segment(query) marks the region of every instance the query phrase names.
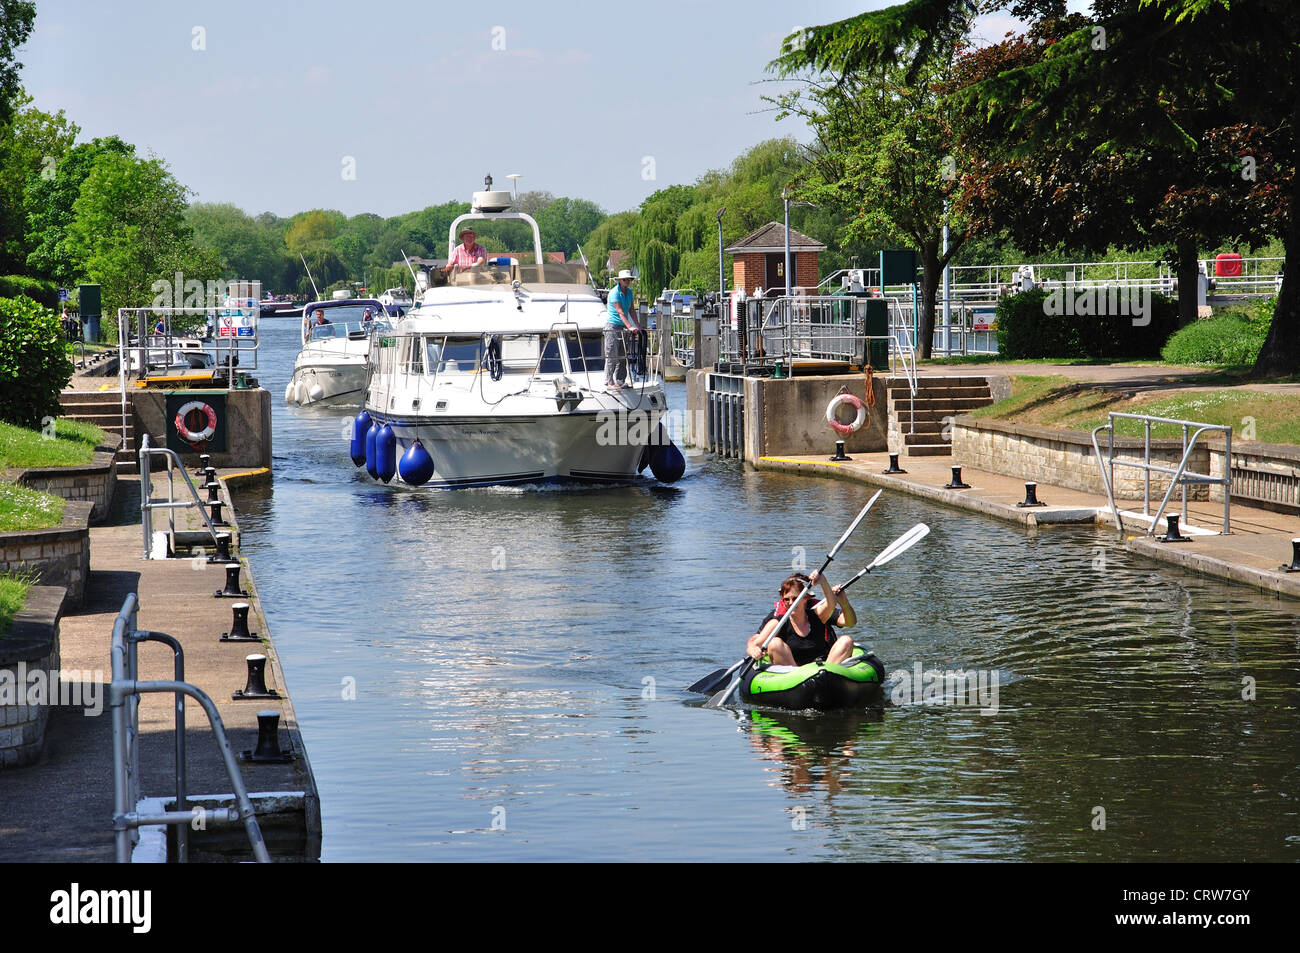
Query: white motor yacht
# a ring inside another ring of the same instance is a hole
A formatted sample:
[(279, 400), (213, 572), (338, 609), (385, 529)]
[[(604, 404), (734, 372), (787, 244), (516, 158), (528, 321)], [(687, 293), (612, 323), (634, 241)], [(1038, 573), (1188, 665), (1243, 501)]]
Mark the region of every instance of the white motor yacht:
[(409, 292), (402, 287), (388, 289), (378, 297), (379, 302), (384, 305), (389, 317), (399, 317), (410, 311), (414, 304), (414, 300)]
[(366, 363), (373, 331), (390, 329), (383, 306), (376, 298), (316, 300), (303, 308), (302, 347), (295, 361), (293, 374), (284, 394), (287, 403), (302, 405), (358, 404), (362, 401), (366, 373)]
[(606, 388), (602, 337), (607, 312), (603, 297), (589, 284), (585, 267), (544, 261), (538, 224), (527, 214), (510, 211), (509, 192), (475, 192), (473, 211), (454, 220), (449, 231), (449, 248), (466, 220), (514, 220), (530, 227), (534, 248), (532, 263), (502, 256), (446, 277), (436, 271), (428, 288), (423, 274), (417, 275), (418, 304), (390, 331), (373, 336), (364, 407), (353, 424), (352, 458), (377, 478), (445, 488), (559, 482), (622, 482), (635, 479), (648, 465), (664, 483), (679, 479), (686, 464), (660, 424), (666, 408), (665, 392), (653, 361), (633, 360), (625, 386)]

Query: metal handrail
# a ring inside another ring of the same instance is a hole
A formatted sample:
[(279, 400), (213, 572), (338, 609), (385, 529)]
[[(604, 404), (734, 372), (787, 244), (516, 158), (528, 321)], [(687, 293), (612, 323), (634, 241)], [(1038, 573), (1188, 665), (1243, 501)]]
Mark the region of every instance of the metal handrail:
[[(214, 546), (217, 538), (217, 530), (178, 454), (166, 448), (155, 448), (150, 446), (150, 437), (147, 433), (142, 436), (139, 457), (141, 484), (141, 518), (145, 559), (155, 558), (152, 553), (153, 517), (151, 512), (155, 509), (167, 509), (173, 541), (175, 537), (174, 509), (197, 507), (203, 518)], [(169, 459), (168, 471), (169, 489), (167, 502), (153, 502), (152, 497), (151, 459), (152, 455), (162, 455)], [(184, 478), (193, 499), (189, 501), (176, 502), (174, 498), (174, 469), (179, 469)]]
[[(203, 691), (183, 681), (183, 652), (178, 642), (169, 636), (136, 629), (138, 602), (136, 593), (128, 594), (114, 623), (110, 653), (112, 677), (109, 687), (109, 703), (112, 721), (114, 794), (113, 821), (116, 861), (130, 864), (132, 843), (138, 840), (139, 826), (177, 825), (178, 861), (188, 860), (187, 826), (196, 820), (243, 821), (255, 859), (262, 864), (271, 861), (223, 723), (214, 703)], [(140, 693), (175, 693), (176, 697), (176, 760), (177, 810), (145, 815), (133, 809), (141, 802), (138, 710)], [(194, 697), (206, 711), (224, 761), (239, 809), (186, 810), (184, 696)], [(138, 680), (137, 644), (142, 641), (159, 641), (174, 647), (176, 680), (143, 682)]]
[[(1107, 491), (1108, 501), (1120, 532), (1124, 531), (1113, 493), (1114, 467), (1118, 465), (1141, 469), (1144, 475), (1143, 517), (1150, 520), (1146, 535), (1153, 536), (1176, 486), (1182, 486), (1182, 504), (1184, 521), (1187, 517), (1187, 487), (1189, 483), (1224, 486), (1224, 510), (1222, 535), (1230, 535), (1231, 467), (1231, 426), (1209, 424), (1172, 418), (1110, 411), (1107, 424), (1095, 428), (1092, 433), (1093, 446)], [(1224, 476), (1218, 477), (1187, 470), (1191, 454), (1202, 434), (1207, 432), (1223, 432), (1225, 439)], [(1182, 456), (1177, 467), (1172, 468), (1151, 463), (1151, 424), (1167, 424), (1182, 427)], [(1115, 458), (1114, 451), (1114, 427), (1116, 418), (1140, 420), (1144, 425), (1144, 449), (1142, 462)], [(1149, 512), (1151, 472), (1171, 475), (1169, 485), (1154, 516)], [(1108, 458), (1103, 462), (1096, 435), (1105, 429), (1109, 434)]]

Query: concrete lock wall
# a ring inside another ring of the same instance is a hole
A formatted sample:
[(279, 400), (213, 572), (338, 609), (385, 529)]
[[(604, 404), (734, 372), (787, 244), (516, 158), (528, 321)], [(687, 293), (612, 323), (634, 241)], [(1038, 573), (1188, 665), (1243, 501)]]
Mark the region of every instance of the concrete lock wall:
[[(185, 463), (197, 463), (199, 452), (211, 453), (211, 465), (218, 468), (247, 467), (270, 467), (272, 458), (271, 394), (263, 388), (242, 389), (231, 389), (225, 393), (227, 450), (221, 453), (197, 450), (181, 455)], [(166, 394), (186, 392), (143, 389), (134, 394), (133, 401), (136, 433), (149, 433), (152, 447), (166, 447), (166, 431), (172, 424), (166, 418)]]
[[(1037, 480), (1045, 473), (1053, 473), (1052, 484), (1105, 496), (1105, 485), (1089, 434), (1018, 425), (1003, 421), (961, 416), (954, 423), (952, 435), (952, 457), (954, 463), (993, 473)], [(1114, 497), (1123, 500), (1143, 499), (1145, 474), (1138, 468), (1117, 466), (1114, 471)], [(1151, 463), (1174, 469), (1183, 455), (1182, 440), (1152, 439), (1151, 444)], [(1116, 458), (1140, 463), (1143, 457), (1143, 440), (1139, 438), (1115, 438)], [(1207, 474), (1210, 461), (1209, 448), (1200, 444), (1194, 451), (1188, 465), (1190, 471)], [(1152, 472), (1150, 490), (1153, 499), (1160, 500), (1168, 487), (1168, 476)], [(1188, 499), (1204, 501), (1209, 498), (1207, 485), (1188, 485)], [(1099, 438), (1104, 460), (1108, 444), (1106, 438)]]
[[(889, 377), (877, 374), (872, 381), (876, 404), (869, 411), (867, 421), (859, 431), (846, 437), (839, 437), (824, 419), (827, 405), (842, 389), (865, 401), (865, 377), (859, 374), (800, 377), (777, 380), (766, 378), (745, 378), (744, 383), (745, 427), (745, 458), (754, 464), (760, 457), (834, 453), (836, 439), (845, 439), (848, 453), (883, 451), (887, 446), (887, 392)], [(702, 448), (705, 438), (702, 428), (707, 417), (707, 376), (711, 370), (692, 370), (687, 372), (687, 444)]]
[(745, 379), (745, 458), (755, 464), (762, 456), (787, 456), (823, 453), (833, 455), (836, 440), (844, 439), (847, 453), (883, 451), (887, 446), (887, 379), (881, 375), (873, 378), (874, 407), (869, 407), (866, 422), (856, 433), (841, 437), (827, 423), (825, 415), (828, 404), (842, 389), (862, 400), (866, 400), (865, 377), (855, 374), (790, 378), (786, 379), (750, 378)]

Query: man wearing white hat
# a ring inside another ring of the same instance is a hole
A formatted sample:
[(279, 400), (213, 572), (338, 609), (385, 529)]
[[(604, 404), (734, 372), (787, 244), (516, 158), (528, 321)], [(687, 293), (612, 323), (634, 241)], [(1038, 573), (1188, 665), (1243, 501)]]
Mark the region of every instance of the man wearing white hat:
[(618, 273), (615, 287), (609, 291), (607, 301), (608, 315), (604, 333), (605, 381), (607, 389), (618, 390), (622, 388), (627, 369), (626, 351), (621, 338), (624, 330), (634, 335), (642, 333), (634, 315), (633, 298), (630, 288), (633, 276), (630, 270), (624, 269)]
[(476, 232), (472, 227), (467, 226), (458, 233), (462, 244), (453, 249), (449, 256), (449, 262), (443, 269), (443, 275), (449, 274), (453, 269), (464, 270), (476, 265), (482, 265), (486, 260), (486, 250), (476, 242)]

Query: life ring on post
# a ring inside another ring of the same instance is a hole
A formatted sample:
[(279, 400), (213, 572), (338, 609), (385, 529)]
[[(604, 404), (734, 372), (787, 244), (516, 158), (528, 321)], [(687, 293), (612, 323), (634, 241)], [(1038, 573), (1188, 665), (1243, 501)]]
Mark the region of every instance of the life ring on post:
[[(840, 435), (849, 435), (859, 430), (865, 422), (867, 417), (867, 409), (863, 401), (852, 394), (844, 392), (833, 397), (826, 409), (826, 419), (829, 425)], [(851, 424), (843, 424), (836, 418), (836, 413), (841, 404), (846, 404), (856, 409), (856, 417)]]
[[(180, 437), (189, 443), (194, 444), (202, 443), (208, 440), (214, 435), (217, 425), (217, 416), (215, 410), (207, 403), (200, 401), (191, 401), (180, 408), (175, 416), (174, 423), (177, 432)], [(205, 414), (207, 425), (203, 429), (195, 432), (190, 431), (186, 425), (185, 420), (192, 411), (199, 411)]]

